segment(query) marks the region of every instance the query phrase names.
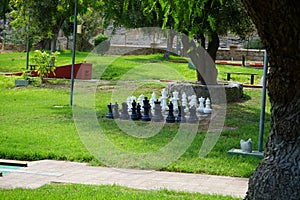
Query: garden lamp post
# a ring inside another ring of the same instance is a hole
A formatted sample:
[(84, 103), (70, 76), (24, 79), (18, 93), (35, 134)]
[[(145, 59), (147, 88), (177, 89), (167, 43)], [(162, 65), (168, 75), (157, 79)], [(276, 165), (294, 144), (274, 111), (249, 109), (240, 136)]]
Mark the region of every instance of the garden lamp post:
[(74, 74), (75, 68), (74, 70), (75, 58), (76, 42), (77, 23), (77, 14), (78, 0), (75, 0), (74, 16), (73, 33), (73, 38), (72, 55), (72, 62), (71, 75), (71, 79), (70, 96), (70, 106), (74, 105), (73, 104), (73, 97), (74, 81)]

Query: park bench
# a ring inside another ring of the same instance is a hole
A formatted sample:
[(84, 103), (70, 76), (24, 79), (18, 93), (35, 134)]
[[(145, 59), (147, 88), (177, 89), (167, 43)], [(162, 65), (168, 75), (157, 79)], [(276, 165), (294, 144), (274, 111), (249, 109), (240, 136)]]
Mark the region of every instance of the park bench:
[(227, 81), (229, 81), (231, 77), (232, 74), (239, 75), (250, 75), (250, 84), (253, 85), (254, 83), (254, 76), (259, 74), (252, 73), (238, 72), (225, 72), (226, 75), (227, 73)]

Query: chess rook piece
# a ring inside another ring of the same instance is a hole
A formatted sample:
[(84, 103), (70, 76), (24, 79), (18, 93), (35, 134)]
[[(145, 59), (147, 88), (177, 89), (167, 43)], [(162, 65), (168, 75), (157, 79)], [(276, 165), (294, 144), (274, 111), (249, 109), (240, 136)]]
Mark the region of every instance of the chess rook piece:
[(143, 99), (144, 107), (143, 105), (144, 110), (144, 114), (142, 118), (141, 117), (142, 121), (151, 121), (150, 114), (151, 110), (150, 112), (151, 107), (149, 103), (149, 101), (147, 97), (145, 97), (144, 101)]
[(109, 110), (107, 116), (106, 114), (106, 118), (114, 119), (112, 118), (114, 118), (112, 108), (113, 107), (111, 103), (108, 105), (107, 104), (108, 110)]
[(171, 100), (168, 106), (169, 107), (168, 114), (168, 115), (166, 119), (166, 122), (169, 123), (174, 123), (175, 121), (174, 110), (172, 101)]
[(185, 123), (186, 121), (184, 109), (184, 106), (178, 106), (178, 115), (176, 121), (179, 123)]
[(116, 118), (114, 119), (119, 118), (120, 114), (119, 113), (119, 107), (117, 102), (116, 102), (113, 107), (113, 117)]
[(212, 110), (210, 105), (211, 103), (210, 104), (210, 100), (208, 97), (205, 102), (205, 106), (204, 111), (205, 114), (211, 114)]
[(141, 119), (142, 117), (141, 110), (141, 106), (138, 102), (137, 107), (137, 115), (138, 119)]
[(198, 118), (196, 114), (196, 108), (197, 107), (193, 106), (189, 109), (190, 115), (188, 121), (188, 123), (194, 123), (198, 122)]
[(132, 112), (130, 118), (133, 120), (139, 120), (137, 114), (137, 105), (135, 100), (133, 100), (132, 105)]
[(123, 102), (122, 105), (121, 114), (119, 118), (122, 120), (126, 120), (130, 119), (128, 112), (128, 107), (126, 102)]
[(151, 120), (155, 122), (159, 122), (163, 121), (164, 117), (163, 119), (162, 112), (162, 110), (160, 104), (161, 102), (157, 99), (158, 100), (154, 101), (154, 116), (150, 119), (153, 119)]

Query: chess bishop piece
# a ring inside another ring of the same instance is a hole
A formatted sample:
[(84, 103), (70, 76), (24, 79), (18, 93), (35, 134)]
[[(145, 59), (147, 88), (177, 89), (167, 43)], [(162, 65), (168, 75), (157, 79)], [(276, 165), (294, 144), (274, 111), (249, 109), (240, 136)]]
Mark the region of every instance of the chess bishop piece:
[(173, 104), (171, 100), (168, 106), (169, 107), (168, 114), (168, 115), (166, 119), (166, 122), (169, 123), (174, 123), (175, 122), (175, 118), (174, 113)]
[(132, 105), (132, 112), (130, 118), (133, 120), (139, 120), (137, 113), (137, 105), (135, 100), (133, 100)]
[(199, 107), (197, 109), (198, 112), (203, 113), (204, 113), (204, 102), (205, 98), (201, 97), (199, 99), (198, 97), (199, 103)]

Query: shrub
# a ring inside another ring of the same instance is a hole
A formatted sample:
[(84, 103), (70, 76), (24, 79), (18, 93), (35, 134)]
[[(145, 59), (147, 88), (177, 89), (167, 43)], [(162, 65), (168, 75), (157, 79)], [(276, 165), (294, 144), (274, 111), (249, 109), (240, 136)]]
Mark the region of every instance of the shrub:
[(33, 62), (36, 66), (36, 70), (35, 70), (41, 79), (42, 83), (45, 83), (44, 78), (48, 76), (51, 72), (54, 73), (55, 67), (55, 65), (57, 61), (57, 57), (59, 54), (59, 52), (54, 52), (48, 53), (45, 51), (36, 50), (35, 53), (35, 54), (32, 59)]
[(109, 50), (110, 45), (110, 41), (108, 36), (103, 34), (101, 34), (97, 36), (94, 39), (94, 45), (96, 49), (96, 51), (97, 53), (102, 55)]

